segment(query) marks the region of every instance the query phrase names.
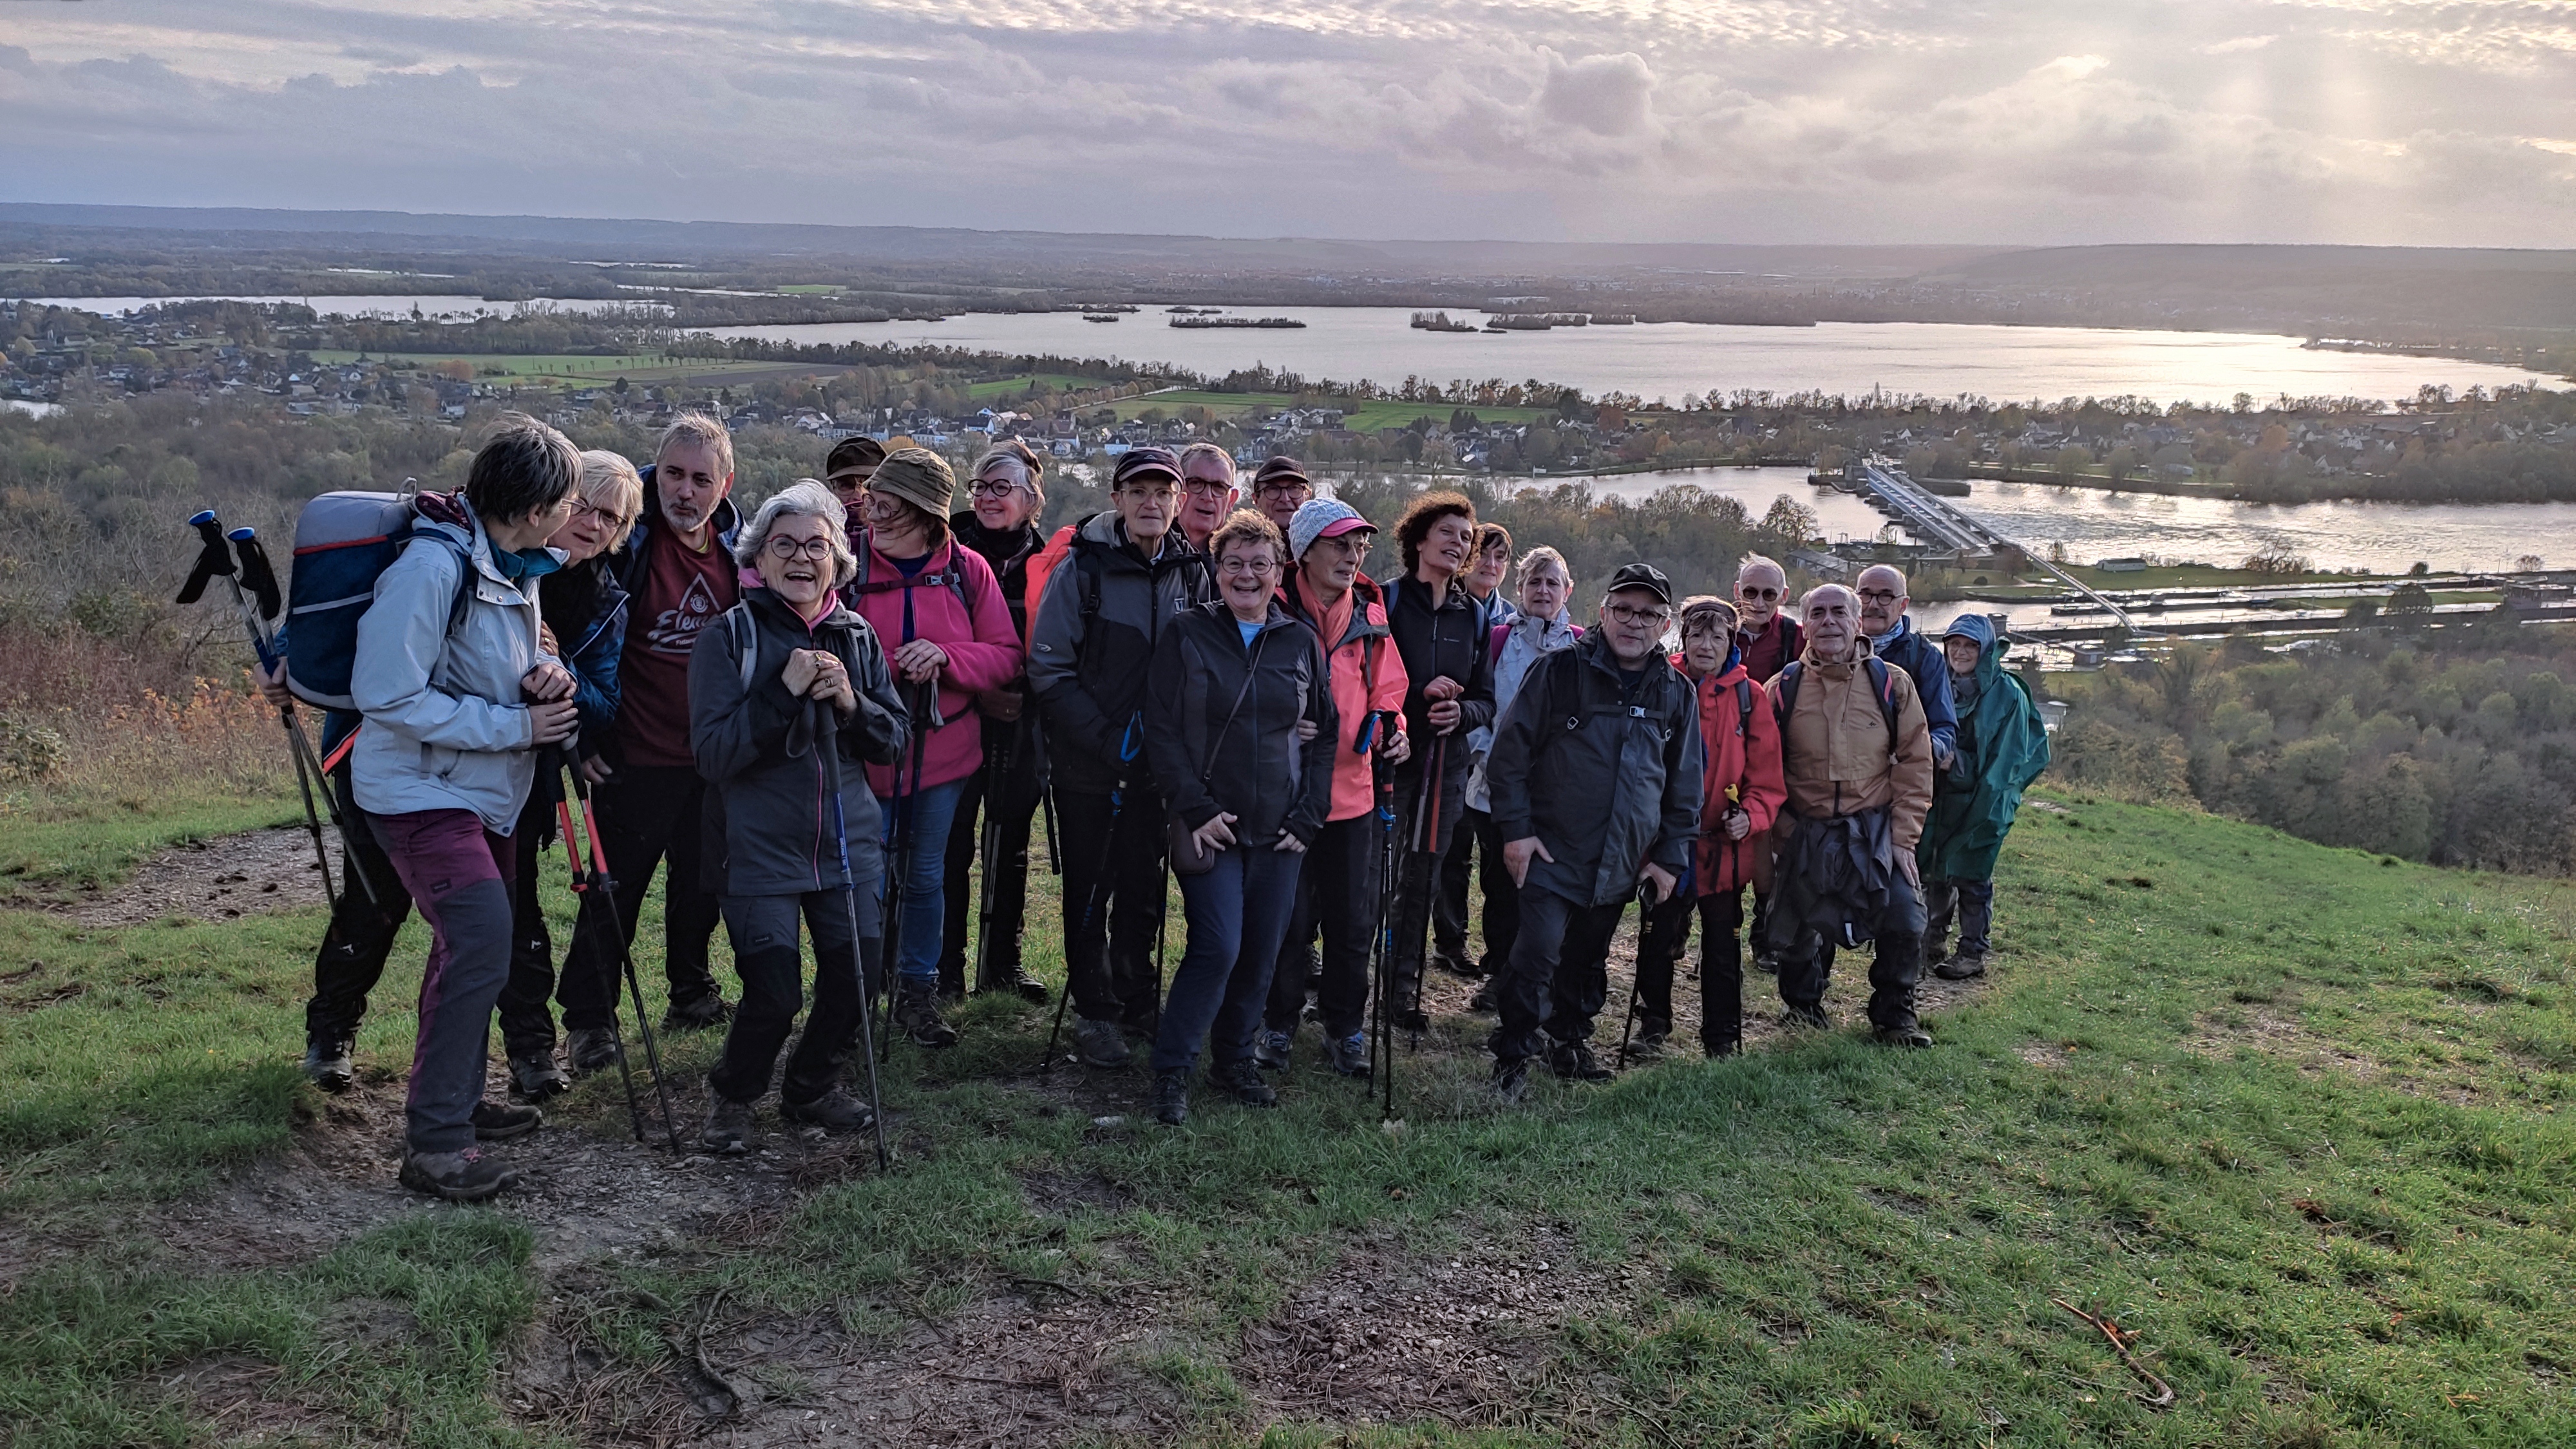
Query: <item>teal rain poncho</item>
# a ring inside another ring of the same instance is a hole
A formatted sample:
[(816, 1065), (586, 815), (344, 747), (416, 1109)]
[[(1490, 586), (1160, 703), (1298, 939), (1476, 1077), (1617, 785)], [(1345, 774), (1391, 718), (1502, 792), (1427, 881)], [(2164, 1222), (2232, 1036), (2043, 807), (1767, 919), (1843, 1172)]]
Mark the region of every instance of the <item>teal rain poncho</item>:
[(1936, 777), (1932, 804), (1918, 849), (1918, 862), (1924, 879), (1983, 880), (1991, 878), (2003, 840), (2013, 824), (2024, 790), (2050, 763), (2051, 751), (2042, 716), (2021, 682), (2002, 668), (2003, 649), (1986, 618), (1971, 614), (1952, 623), (1947, 632), (1977, 638), (1981, 653), (1974, 673), (1966, 680), (1953, 679), (1958, 719), (1957, 752), (1950, 766)]

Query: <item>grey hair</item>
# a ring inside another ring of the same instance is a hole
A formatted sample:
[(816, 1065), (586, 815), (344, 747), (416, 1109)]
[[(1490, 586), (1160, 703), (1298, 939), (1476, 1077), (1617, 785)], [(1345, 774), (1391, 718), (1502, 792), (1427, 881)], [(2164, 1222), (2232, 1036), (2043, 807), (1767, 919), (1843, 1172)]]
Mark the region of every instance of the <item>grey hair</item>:
[(1523, 554), (1517, 564), (1517, 572), (1525, 583), (1535, 568), (1553, 566), (1561, 576), (1571, 583), (1571, 572), (1570, 567), (1560, 551), (1552, 546), (1538, 545)]
[(1855, 613), (1859, 610), (1857, 593), (1848, 585), (1828, 582), (1816, 585), (1800, 598), (1798, 608), (1801, 618), (1820, 596), (1830, 593), (1838, 593), (1850, 601)]
[(734, 452), (729, 432), (721, 420), (705, 412), (692, 410), (678, 413), (666, 427), (656, 444), (655, 455), (657, 463), (664, 451), (675, 442), (713, 447), (724, 476), (729, 480), (734, 473)]
[(1212, 442), (1198, 441), (1186, 445), (1177, 456), (1177, 461), (1185, 474), (1193, 458), (1212, 458), (1223, 465), (1225, 476), (1230, 483), (1236, 476), (1236, 465), (1232, 456), (1225, 448)]
[(1754, 568), (1767, 568), (1779, 574), (1785, 584), (1787, 572), (1779, 562), (1757, 552), (1748, 552), (1739, 560), (1736, 577), (1740, 580), (1745, 572)]
[(741, 530), (734, 548), (734, 559), (743, 568), (761, 568), (764, 548), (777, 520), (789, 516), (818, 517), (827, 523), (828, 549), (834, 565), (833, 588), (845, 586), (855, 579), (858, 565), (847, 541), (847, 514), (843, 505), (826, 484), (811, 478), (801, 478), (762, 503), (750, 523)]

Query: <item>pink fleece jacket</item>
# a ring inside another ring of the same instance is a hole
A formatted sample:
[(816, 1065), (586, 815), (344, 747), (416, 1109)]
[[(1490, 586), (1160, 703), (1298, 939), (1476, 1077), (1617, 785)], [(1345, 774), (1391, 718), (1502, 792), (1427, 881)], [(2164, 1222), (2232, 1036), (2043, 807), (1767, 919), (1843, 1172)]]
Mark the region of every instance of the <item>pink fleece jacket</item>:
[[(842, 591), (851, 608), (869, 621), (890, 661), (904, 643), (924, 638), (940, 646), (949, 660), (939, 677), (938, 706), (943, 725), (926, 733), (919, 784), (923, 789), (968, 777), (982, 765), (981, 723), (975, 704), (978, 693), (1010, 684), (1023, 670), (1022, 646), (990, 564), (952, 539), (936, 548), (918, 575), (908, 582), (900, 569), (868, 540), (866, 583)], [(867, 766), (870, 788), (882, 798), (913, 789), (908, 759), (902, 767)], [(959, 588), (943, 580), (950, 574), (962, 575), (963, 592), (971, 607), (961, 602)], [(909, 700), (912, 688), (897, 668), (896, 687)]]

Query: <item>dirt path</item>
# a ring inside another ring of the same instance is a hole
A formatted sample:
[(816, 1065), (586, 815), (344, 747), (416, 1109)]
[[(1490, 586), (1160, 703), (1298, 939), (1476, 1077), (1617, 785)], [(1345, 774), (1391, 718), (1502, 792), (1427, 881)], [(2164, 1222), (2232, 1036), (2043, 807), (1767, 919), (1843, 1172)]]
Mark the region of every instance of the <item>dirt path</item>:
[[(183, 845), (159, 852), (139, 865), (129, 880), (111, 888), (83, 892), (71, 898), (38, 903), (48, 912), (67, 915), (90, 928), (140, 925), (174, 915), (219, 922), (246, 915), (325, 904), (326, 898), (310, 835), (301, 827), (264, 830)], [(340, 860), (336, 847), (331, 850), (335, 883)]]

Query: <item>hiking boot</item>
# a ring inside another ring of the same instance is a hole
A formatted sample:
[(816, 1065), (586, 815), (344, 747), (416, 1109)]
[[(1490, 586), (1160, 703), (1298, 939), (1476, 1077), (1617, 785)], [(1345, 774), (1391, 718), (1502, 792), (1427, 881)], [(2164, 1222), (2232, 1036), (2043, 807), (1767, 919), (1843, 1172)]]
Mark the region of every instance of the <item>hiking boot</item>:
[(1484, 974), (1461, 955), (1442, 949), (1435, 951), (1432, 957), (1432, 964), (1441, 971), (1461, 978), (1474, 979)]
[(1741, 1053), (1742, 1045), (1740, 1037), (1703, 1038), (1703, 1051), (1705, 1057), (1712, 1060), (1735, 1056)]
[(542, 1111), (531, 1105), (478, 1102), (470, 1116), (478, 1141), (500, 1141), (522, 1136), (537, 1129), (542, 1123)]
[(1425, 1011), (1417, 1005), (1392, 1013), (1392, 1025), (1395, 1030), (1406, 1032), (1418, 1037), (1429, 1029), (1430, 1019)]
[(1077, 1052), (1084, 1065), (1103, 1068), (1122, 1068), (1130, 1064), (1132, 1049), (1119, 1023), (1112, 1021), (1077, 1017)]
[(780, 1114), (785, 1120), (821, 1126), (829, 1134), (847, 1134), (863, 1131), (873, 1123), (873, 1112), (841, 1086), (836, 1085), (820, 1097), (804, 1104), (781, 1101)]
[(1949, 958), (1950, 954), (1945, 944), (1930, 942), (1926, 942), (1923, 947), (1920, 965), (1926, 969), (1935, 968)]
[(572, 1074), (576, 1078), (612, 1068), (622, 1060), (622, 1045), (614, 1030), (607, 1028), (582, 1028), (568, 1030), (564, 1052)]
[(1365, 1032), (1355, 1032), (1341, 1038), (1327, 1041), (1324, 1045), (1325, 1060), (1332, 1070), (1346, 1078), (1371, 1074), (1370, 1047)]
[(1873, 1032), (1873, 1040), (1883, 1045), (1911, 1048), (1927, 1048), (1934, 1045), (1933, 1038), (1917, 1024), (1908, 1024), (1904, 1026), (1879, 1028)]
[(1752, 963), (1755, 968), (1765, 974), (1777, 976), (1779, 971), (1779, 959), (1775, 951), (1761, 950), (1754, 953)]
[(1596, 1082), (1611, 1080), (1616, 1073), (1601, 1063), (1593, 1051), (1588, 1040), (1556, 1043), (1549, 1053), (1549, 1065), (1562, 1080)]
[(918, 1046), (930, 1049), (943, 1049), (955, 1045), (959, 1039), (958, 1033), (939, 1014), (936, 981), (906, 977), (899, 981), (893, 1015), (894, 1026)]
[(1045, 983), (1018, 965), (988, 971), (976, 987), (978, 994), (997, 992), (1011, 993), (1032, 1004), (1043, 1004), (1050, 999), (1051, 992)]
[(478, 1149), (470, 1148), (451, 1153), (408, 1153), (398, 1173), (398, 1181), (404, 1187), (451, 1202), (479, 1202), (493, 1197), (516, 1182), (516, 1174), (493, 1161)]
[(1187, 1074), (1184, 1070), (1175, 1069), (1159, 1073), (1155, 1079), (1154, 1116), (1160, 1123), (1176, 1127), (1184, 1124), (1188, 1119)]
[(712, 1099), (709, 1113), (701, 1137), (701, 1146), (707, 1150), (726, 1155), (740, 1155), (747, 1152), (752, 1134), (753, 1102), (732, 1102), (716, 1095)]
[(1488, 976), (1468, 1000), (1467, 1010), (1478, 1013), (1492, 1013), (1498, 1010), (1495, 981)]
[(1671, 1020), (1642, 1011), (1638, 1017), (1638, 1024), (1632, 1047), (1634, 1051), (1651, 1054), (1660, 1052), (1668, 1042), (1671, 1032)]
[(1275, 1091), (1261, 1079), (1259, 1069), (1248, 1057), (1221, 1064), (1212, 1064), (1208, 1079), (1211, 1086), (1230, 1094), (1242, 1105), (1257, 1108), (1275, 1107), (1278, 1103)]
[(353, 1044), (345, 1039), (309, 1039), (303, 1065), (304, 1074), (320, 1090), (334, 1094), (346, 1092), (354, 1083), (354, 1070), (351, 1057)]
[(530, 1102), (540, 1102), (569, 1091), (571, 1084), (570, 1078), (556, 1062), (551, 1046), (544, 1048), (511, 1055), (509, 1061), (512, 1094), (518, 1099)]
[(1275, 1070), (1286, 1070), (1291, 1064), (1292, 1035), (1287, 1031), (1264, 1030), (1257, 1036), (1253, 1051), (1253, 1060), (1259, 1067)]
[(1490, 1089), (1497, 1098), (1506, 1103), (1517, 1104), (1525, 1098), (1527, 1086), (1528, 1058), (1496, 1059), (1491, 1076)]
[(661, 1028), (667, 1032), (692, 1032), (721, 1025), (730, 1019), (732, 1008), (717, 992), (711, 990), (702, 995), (685, 1000), (673, 1000), (666, 1011)]
[(1792, 1007), (1784, 1009), (1781, 1020), (1784, 1028), (1796, 1030), (1830, 1031), (1832, 1026), (1831, 1020), (1820, 1006)]
[(1986, 972), (1987, 962), (1984, 953), (1962, 953), (1932, 967), (1932, 974), (1941, 979), (1954, 981), (1971, 979), (1983, 976)]

